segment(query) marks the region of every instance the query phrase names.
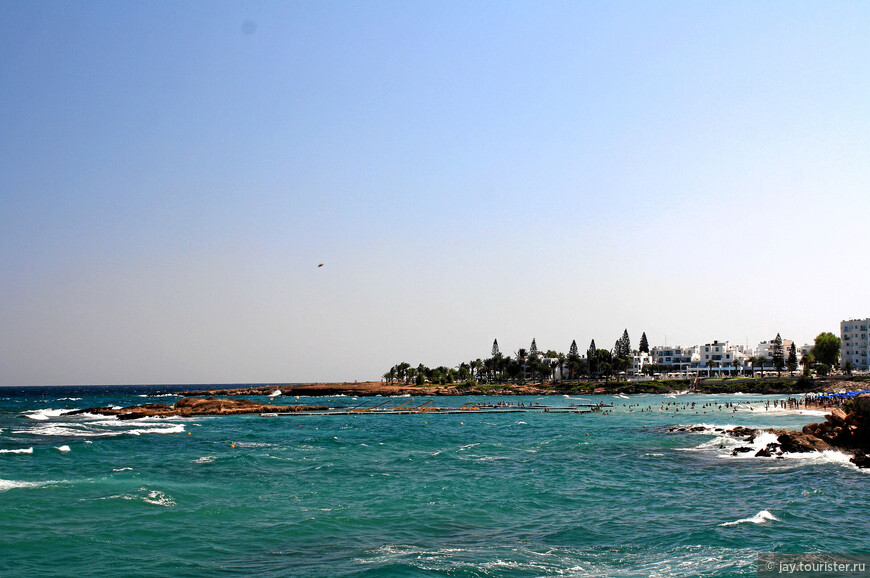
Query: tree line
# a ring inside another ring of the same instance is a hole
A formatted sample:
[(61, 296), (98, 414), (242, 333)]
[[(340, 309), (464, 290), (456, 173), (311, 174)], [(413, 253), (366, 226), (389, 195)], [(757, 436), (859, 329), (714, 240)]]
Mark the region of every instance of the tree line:
[[(479, 358), (460, 363), (457, 367), (440, 366), (431, 368), (421, 363), (415, 367), (406, 362), (396, 364), (382, 376), (386, 382), (421, 385), (429, 384), (440, 385), (462, 383), (473, 385), (480, 383), (491, 384), (523, 384), (527, 382), (555, 382), (559, 379), (570, 381), (585, 379), (616, 379), (632, 365), (632, 355), (639, 353), (650, 353), (648, 340), (644, 331), (637, 350), (632, 350), (627, 328), (611, 349), (598, 348), (593, 338), (583, 358), (580, 354), (576, 340), (572, 340), (567, 354), (551, 350), (541, 353), (534, 337), (529, 348), (520, 348), (512, 355), (502, 354), (496, 338), (493, 343), (490, 356), (484, 359)], [(753, 356), (748, 359), (751, 376), (758, 370), (763, 378), (765, 369), (770, 367), (780, 375), (785, 368), (792, 374), (802, 365), (804, 376), (814, 372), (827, 376), (832, 367), (837, 367), (841, 340), (828, 331), (815, 337), (814, 347), (798, 360), (796, 348), (793, 342), (786, 352), (780, 334), (772, 341), (771, 359), (763, 355)], [(649, 375), (672, 370), (673, 366), (648, 364), (642, 370)], [(710, 373), (717, 363), (711, 360), (707, 362)], [(747, 369), (740, 367), (732, 371), (745, 374)], [(843, 369), (851, 373), (848, 362)]]
[[(631, 367), (632, 355), (631, 344), (627, 329), (611, 349), (599, 349), (592, 339), (585, 358), (580, 355), (576, 340), (572, 340), (567, 354), (550, 350), (541, 353), (534, 337), (529, 348), (520, 348), (512, 356), (501, 353), (497, 338), (493, 343), (490, 357), (483, 359), (479, 358), (461, 363), (455, 368), (441, 366), (432, 369), (420, 363), (416, 368), (405, 362), (394, 365), (383, 377), (388, 383), (425, 384), (481, 383), (516, 384), (562, 380), (575, 380), (583, 378), (610, 378)], [(648, 341), (644, 332), (640, 344), (640, 351), (649, 353)]]

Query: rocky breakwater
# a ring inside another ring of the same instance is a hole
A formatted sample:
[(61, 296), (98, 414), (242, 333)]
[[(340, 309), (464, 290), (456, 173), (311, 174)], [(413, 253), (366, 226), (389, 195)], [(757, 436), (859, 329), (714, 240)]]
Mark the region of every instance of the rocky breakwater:
[[(787, 453), (803, 453), (836, 450), (851, 455), (850, 461), (860, 468), (870, 468), (870, 399), (870, 394), (862, 394), (849, 402), (842, 408), (835, 408), (826, 416), (825, 421), (804, 426), (800, 432), (781, 430), (759, 430), (751, 428), (737, 427), (727, 430), (716, 428), (715, 431), (752, 444), (761, 433), (771, 433), (776, 435), (776, 442), (769, 443), (764, 447), (738, 446), (731, 451), (733, 455), (754, 452), (755, 457), (767, 457), (780, 458)], [(700, 431), (708, 428), (697, 426), (701, 428), (673, 428), (669, 431)]]
[(135, 405), (122, 408), (100, 407), (77, 410), (66, 415), (86, 413), (117, 416), (121, 420), (125, 420), (152, 417), (168, 417), (172, 416), (187, 417), (202, 415), (229, 415), (259, 413), (292, 413), (304, 411), (316, 411), (330, 409), (324, 406), (271, 405), (246, 399), (230, 398), (204, 398), (186, 397), (171, 405), (162, 403)]

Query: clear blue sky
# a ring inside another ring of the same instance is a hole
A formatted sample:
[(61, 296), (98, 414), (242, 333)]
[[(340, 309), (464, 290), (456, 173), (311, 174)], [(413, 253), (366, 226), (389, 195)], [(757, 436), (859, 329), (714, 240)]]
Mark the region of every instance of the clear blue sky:
[(510, 353), (536, 339), (540, 348), (567, 351), (569, 344), (610, 346), (627, 327), (635, 346), (644, 330), (653, 344), (695, 344), (718, 339), (753, 344), (780, 334), (803, 343), (847, 318), (869, 316), (867, 225), (870, 207), (870, 4), (855, 2), (81, 2), (8, 0), (0, 3), (0, 385), (328, 381), (377, 378), (398, 361), (450, 366), (488, 354), (494, 337)]

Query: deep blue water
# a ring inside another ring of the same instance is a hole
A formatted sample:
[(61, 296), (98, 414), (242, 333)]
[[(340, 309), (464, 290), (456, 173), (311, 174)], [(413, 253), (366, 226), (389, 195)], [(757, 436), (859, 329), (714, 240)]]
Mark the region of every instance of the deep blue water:
[[(257, 415), (123, 421), (97, 416), (66, 416), (59, 410), (160, 401), (171, 403), (179, 397), (144, 399), (146, 393), (179, 391), (165, 386), (0, 388), (0, 575), (183, 576), (220, 575), (308, 576), (755, 576), (757, 552), (870, 552), (870, 528), (866, 504), (870, 477), (836, 454), (787, 457), (780, 460), (730, 455), (736, 441), (715, 435), (714, 426), (799, 427), (822, 418), (767, 410), (762, 406), (776, 396), (599, 396), (492, 398), (487, 400), (560, 405), (595, 402), (616, 403), (611, 414), (510, 413), (506, 414), (299, 416), (263, 417)], [(276, 398), (278, 403), (309, 403), (352, 406), (384, 399), (328, 398)], [(669, 425), (710, 425), (703, 433), (667, 433)], [(436, 406), (460, 407), (472, 398), (433, 398)], [(683, 405), (660, 412), (663, 403), (696, 404), (694, 411)], [(739, 402), (739, 412), (717, 407), (726, 402)]]

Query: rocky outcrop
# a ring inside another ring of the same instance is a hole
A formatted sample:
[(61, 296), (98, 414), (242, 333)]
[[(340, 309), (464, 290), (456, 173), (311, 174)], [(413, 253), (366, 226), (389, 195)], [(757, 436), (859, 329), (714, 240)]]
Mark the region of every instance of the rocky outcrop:
[[(859, 467), (866, 468), (870, 467), (870, 458), (867, 454), (870, 450), (870, 394), (861, 394), (843, 408), (834, 408), (823, 422), (806, 425), (801, 432), (779, 430), (763, 430), (777, 435), (777, 441), (769, 444), (755, 453), (755, 457), (780, 457), (785, 453), (802, 453), (838, 450), (853, 455), (850, 461)], [(752, 428), (736, 427), (723, 432), (729, 435), (750, 443), (756, 439), (760, 431)], [(753, 448), (746, 446), (741, 446), (732, 450), (732, 455), (751, 452)], [(695, 428), (673, 428), (669, 431), (694, 431)]]
[(71, 412), (67, 415), (86, 413), (102, 415), (115, 415), (121, 420), (135, 419), (149, 417), (165, 417), (174, 416), (187, 417), (199, 415), (227, 415), (261, 413), (291, 413), (303, 411), (325, 410), (330, 408), (319, 406), (306, 406), (274, 405), (252, 401), (247, 399), (229, 398), (199, 398), (187, 397), (180, 400), (171, 406), (162, 403), (137, 405), (120, 408), (90, 408)]

